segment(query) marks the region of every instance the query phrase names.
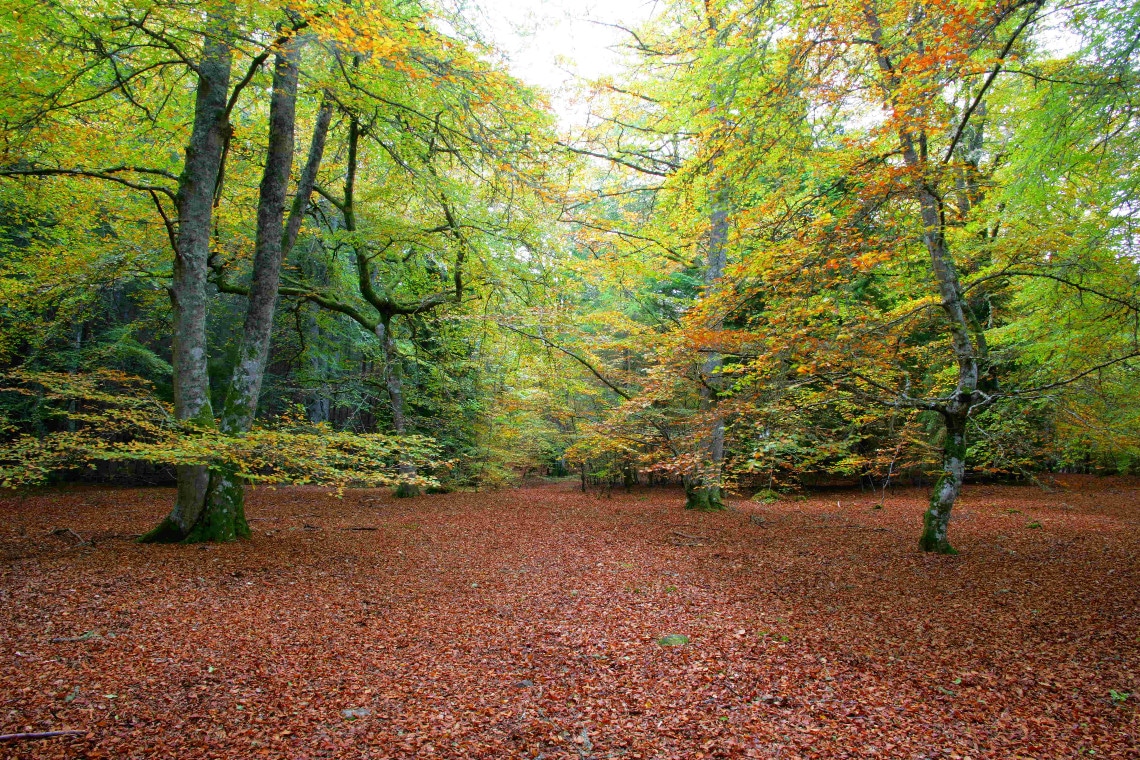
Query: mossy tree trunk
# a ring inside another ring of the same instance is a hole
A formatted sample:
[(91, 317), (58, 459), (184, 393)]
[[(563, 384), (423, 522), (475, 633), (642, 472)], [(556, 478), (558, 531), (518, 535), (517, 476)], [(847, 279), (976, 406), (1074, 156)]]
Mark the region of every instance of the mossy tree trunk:
[[(402, 361), (393, 335), (391, 319), (381, 322), (377, 329), (377, 335), (380, 339), (384, 348), (385, 365), (384, 369), (386, 389), (389, 397), (393, 428), (397, 435), (404, 435), (407, 430), (403, 392)], [(420, 488), (409, 480), (416, 477), (417, 472), (414, 466), (401, 462), (398, 466), (398, 472), (401, 479), (394, 491), (394, 495), (399, 498), (409, 498), (418, 496), (421, 492)]]
[[(209, 392), (206, 325), (208, 259), (214, 195), (229, 127), (226, 111), (232, 60), (230, 44), (233, 34), (233, 6), (228, 4), (208, 15), (208, 28), (197, 70), (198, 77), (194, 120), (176, 198), (177, 235), (171, 240), (175, 250), (171, 295), (173, 319), (173, 392), (176, 418), (210, 428), (215, 425)], [(172, 512), (160, 524), (139, 539), (144, 542), (167, 542), (181, 540), (198, 520), (205, 502), (210, 477), (205, 466), (178, 466), (177, 471), (177, 500)]]
[[(240, 434), (250, 430), (254, 421), (269, 353), (282, 265), (300, 227), (299, 215), (304, 213), (315, 179), (314, 158), (319, 163), (324, 143), (319, 119), (314, 136), (317, 150), (310, 152), (310, 159), (297, 190), (297, 200), (304, 203), (300, 208), (295, 203), (288, 230), (284, 228), (289, 179), (293, 162), (301, 38), (295, 35), (283, 44), (275, 56), (268, 129), (268, 146), (260, 185), (252, 278), (247, 295), (247, 312), (222, 414), (221, 427), (224, 432)], [(185, 538), (185, 542), (227, 542), (251, 537), (244, 507), (244, 481), (231, 469), (220, 467), (212, 470), (203, 513)]]
[[(727, 508), (722, 499), (725, 434), (724, 418), (717, 412), (717, 393), (721, 383), (723, 357), (714, 351), (709, 353), (700, 369), (699, 412), (711, 416), (706, 433), (698, 438), (698, 471), (686, 477), (686, 508), (704, 511), (714, 511)], [(727, 194), (723, 188), (715, 193), (710, 227), (708, 261), (705, 274), (706, 292), (711, 292), (719, 283), (726, 265), (728, 225)], [(711, 329), (722, 329), (723, 323), (719, 319), (711, 325)]]
[[(971, 333), (965, 297), (953, 258), (941, 228), (942, 218), (940, 201), (923, 185), (917, 192), (925, 228), (924, 237), (941, 297), (941, 304), (947, 319), (953, 352), (957, 366), (957, 385), (949, 398), (933, 407), (943, 416), (946, 429), (943, 451), (943, 472), (936, 483), (924, 521), (924, 527), (919, 544), (921, 550), (945, 554), (957, 554), (946, 537), (952, 509), (961, 490), (966, 464), (966, 428), (971, 412), (985, 403), (984, 394), (979, 393), (979, 354)], [(913, 143), (904, 143), (904, 158), (918, 166)]]
[(206, 505), (198, 520), (182, 540), (186, 543), (219, 542), (229, 542), (252, 537), (246, 517), (244, 506), (244, 482), (231, 470), (217, 468), (211, 471)]
[[(960, 492), (964, 476), (966, 457), (966, 427), (971, 412), (989, 403), (991, 397), (979, 392), (979, 367), (985, 353), (984, 335), (974, 338), (966, 296), (946, 234), (944, 201), (928, 181), (933, 173), (925, 130), (900, 128), (898, 134), (903, 163), (913, 174), (913, 195), (919, 209), (922, 226), (922, 239), (930, 259), (932, 272), (949, 334), (952, 353), (957, 366), (957, 386), (947, 399), (912, 405), (940, 412), (946, 424), (946, 437), (943, 450), (943, 472), (936, 483), (924, 521), (924, 528), (918, 544), (923, 551), (951, 554), (956, 552), (948, 541), (947, 532), (952, 508)], [(901, 80), (886, 43), (875, 5), (869, 4), (864, 7), (864, 16), (869, 26), (870, 39), (886, 89), (888, 106), (899, 108)]]
[[(716, 511), (726, 509), (722, 496), (725, 436), (724, 418), (716, 413), (724, 358), (715, 351), (710, 351), (700, 369), (699, 411), (709, 418), (707, 432), (698, 438), (698, 471), (685, 477), (686, 508), (701, 511)], [(726, 267), (729, 227), (730, 189), (723, 179), (714, 177), (712, 190), (709, 196), (709, 229), (707, 235), (707, 260), (704, 274), (705, 296), (711, 295), (719, 286)], [(706, 6), (708, 13), (708, 30), (714, 47), (724, 47), (724, 33), (719, 24), (719, 17), (712, 6)], [(725, 107), (726, 93), (722, 92), (719, 83), (714, 82), (711, 87), (709, 108), (716, 114)], [(723, 328), (723, 319), (717, 316), (708, 324), (709, 330), (717, 331)], [(715, 175), (718, 163), (715, 156), (709, 161), (709, 174)], [(728, 126), (722, 115), (719, 119), (722, 126)]]
[(924, 526), (919, 545), (923, 551), (945, 554), (958, 554), (948, 541), (948, 529), (952, 509), (959, 495), (965, 474), (966, 452), (966, 429), (967, 417), (963, 415), (944, 415), (946, 426), (945, 439), (943, 445), (943, 470), (933, 489), (928, 507), (924, 515)]
[(727, 508), (722, 499), (722, 493), (719, 485), (706, 483), (696, 478), (685, 478), (686, 503), (685, 508), (693, 510), (709, 512), (723, 510)]
[[(332, 111), (324, 105), (319, 113), (308, 161), (301, 178), (288, 225), (284, 226), (284, 212), (293, 157), (301, 38), (294, 34), (283, 43), (275, 56), (269, 119), (268, 144), (259, 197), (252, 281), (248, 289), (233, 286), (227, 290), (247, 296), (248, 308), (235, 363), (226, 397), (220, 426), (227, 433), (248, 433), (254, 420), (268, 356), (283, 260), (294, 243), (315, 184), (317, 170), (321, 160)], [(233, 469), (217, 465), (204, 478), (197, 467), (192, 488), (183, 499), (180, 481), (180, 501), (174, 512), (145, 539), (154, 541), (227, 542), (251, 536), (245, 514), (243, 481)]]

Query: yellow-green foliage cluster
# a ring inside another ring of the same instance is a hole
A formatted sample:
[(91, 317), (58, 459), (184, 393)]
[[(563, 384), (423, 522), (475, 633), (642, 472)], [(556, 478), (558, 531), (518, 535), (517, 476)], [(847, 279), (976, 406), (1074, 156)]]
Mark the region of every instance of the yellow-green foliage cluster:
[[(52, 476), (100, 461), (133, 460), (175, 465), (202, 465), (228, 468), (247, 481), (271, 484), (316, 484), (377, 487), (409, 482), (421, 486), (437, 485), (430, 473), (443, 467), (435, 440), (422, 436), (396, 436), (332, 431), (326, 424), (311, 424), (300, 414), (288, 414), (241, 435), (225, 434), (215, 429), (195, 427), (174, 418), (170, 406), (154, 396), (147, 381), (118, 372), (106, 370), (84, 374), (15, 372), (3, 375), (0, 393), (27, 401), (39, 409), (40, 430), (25, 431), (10, 422), (7, 411), (0, 420), (0, 487), (17, 488), (41, 484)], [(400, 475), (400, 464), (415, 466), (416, 476)]]

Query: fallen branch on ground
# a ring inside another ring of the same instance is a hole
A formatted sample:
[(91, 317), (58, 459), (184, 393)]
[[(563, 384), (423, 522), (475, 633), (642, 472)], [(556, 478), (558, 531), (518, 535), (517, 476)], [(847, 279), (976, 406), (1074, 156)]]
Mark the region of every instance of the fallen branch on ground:
[(50, 531), (50, 535), (59, 535), (61, 536), (69, 534), (77, 540), (76, 546), (88, 545), (90, 542), (83, 539), (80, 535), (70, 528), (55, 528)]
[(0, 741), (8, 741), (31, 740), (44, 739), (65, 736), (79, 736), (86, 735), (87, 731), (75, 730), (63, 730), (57, 731), (6, 734), (0, 735)]

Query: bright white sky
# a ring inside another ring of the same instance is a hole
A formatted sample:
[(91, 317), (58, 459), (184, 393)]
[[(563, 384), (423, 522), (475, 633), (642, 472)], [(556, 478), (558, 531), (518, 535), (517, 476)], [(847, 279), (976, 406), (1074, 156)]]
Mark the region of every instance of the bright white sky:
[[(564, 131), (583, 126), (588, 118), (588, 104), (575, 97), (577, 88), (590, 80), (609, 75), (619, 76), (622, 70), (623, 46), (632, 40), (628, 34), (607, 24), (615, 24), (633, 29), (638, 29), (662, 9), (660, 0), (453, 0), (470, 23), (474, 23), (508, 59), (511, 73), (527, 83), (541, 87), (549, 93)], [(1058, 56), (1071, 54), (1080, 46), (1074, 35), (1064, 28), (1064, 18), (1050, 17), (1039, 34), (1048, 51)]]
[(586, 115), (585, 105), (574, 100), (574, 89), (582, 81), (620, 73), (622, 54), (619, 46), (631, 40), (626, 33), (603, 24), (610, 23), (635, 29), (650, 19), (658, 6), (657, 0), (477, 0), (477, 6), (469, 5), (465, 15), (485, 30), (492, 42), (508, 57), (512, 74), (527, 83), (541, 87), (551, 94), (554, 107), (566, 128), (580, 126)]

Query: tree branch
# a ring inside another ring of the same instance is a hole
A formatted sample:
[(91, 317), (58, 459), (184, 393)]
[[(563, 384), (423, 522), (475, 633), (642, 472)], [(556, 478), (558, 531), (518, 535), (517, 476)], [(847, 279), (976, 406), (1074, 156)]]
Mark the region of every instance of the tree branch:
[(1111, 366), (1122, 363), (1134, 358), (1140, 357), (1140, 351), (1135, 351), (1102, 363), (1076, 374), (1066, 379), (1034, 388), (1003, 392), (1000, 397), (1017, 397), (1041, 392), (1069, 385), (1089, 375)]
[(1022, 22), (1015, 30), (1003, 48), (993, 70), (987, 77), (977, 95), (967, 109), (957, 127), (946, 153), (941, 162), (945, 164), (953, 157), (953, 153), (973, 113), (1000, 72), (1005, 61), (1016, 40), (1035, 18), (1042, 4), (1041, 0), (1038, 0), (1032, 4), (1030, 11)]
[(498, 322), (500, 327), (532, 340), (538, 341), (549, 347), (564, 353), (591, 372), (596, 378), (622, 398), (628, 401), (632, 399), (631, 395), (606, 378), (589, 362), (573, 352), (551, 341), (544, 336), (531, 334), (503, 322)]
[(150, 196), (164, 224), (172, 250), (177, 257), (179, 251), (177, 241), (177, 236), (173, 223), (166, 213), (159, 197), (156, 192), (150, 191)]
[(170, 188), (133, 181), (116, 175), (117, 172), (128, 171), (137, 171), (133, 168), (121, 167), (115, 167), (108, 170), (64, 169), (38, 168), (0, 168), (0, 176), (16, 177), (25, 176), (66, 176), (101, 179), (119, 184), (132, 189), (153, 193), (162, 193), (172, 200), (176, 201), (176, 193)]

